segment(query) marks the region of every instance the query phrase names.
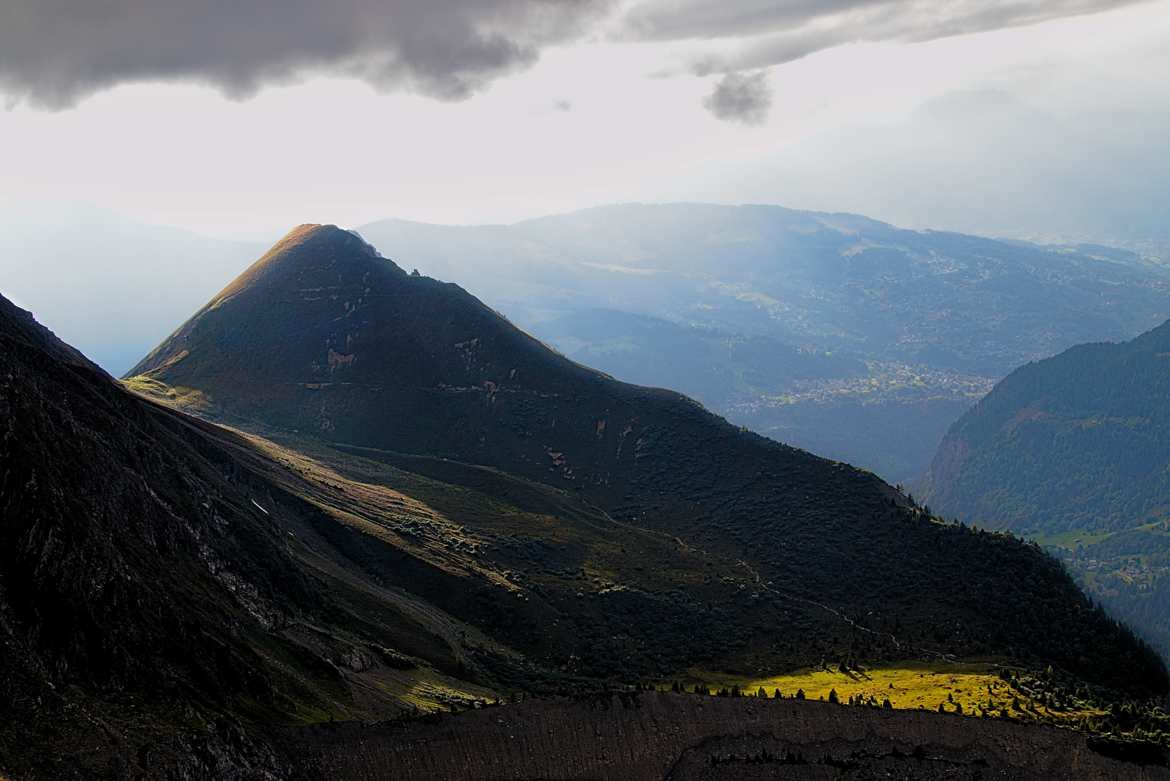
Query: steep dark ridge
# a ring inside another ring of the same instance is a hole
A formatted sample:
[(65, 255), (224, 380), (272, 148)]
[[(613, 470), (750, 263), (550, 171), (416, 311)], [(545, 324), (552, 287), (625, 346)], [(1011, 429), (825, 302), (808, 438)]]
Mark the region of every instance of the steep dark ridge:
[(0, 295), (0, 332), (12, 349), (30, 349), (42, 352), (59, 362), (101, 373), (101, 370), (89, 361), (78, 351), (62, 342), (48, 329), (36, 321), (32, 314), (14, 305)]
[[(199, 729), (201, 708), (221, 706), (231, 697), (278, 698), (281, 687), (256, 651), (261, 621), (272, 620), (271, 599), (277, 589), (286, 608), (310, 604), (310, 594), (278, 544), (277, 529), (246, 509), (246, 496), (216, 472), (216, 465), (187, 453), (199, 428), (207, 428), (137, 400), (8, 302), (0, 298), (0, 518), (0, 634), (5, 644), (0, 749), (0, 763), (11, 772), (35, 761), (46, 776), (73, 774), (79, 754), (98, 764), (82, 772), (97, 772), (106, 758), (132, 752), (126, 731), (147, 732), (161, 702), (173, 697), (190, 709), (192, 733), (207, 743), (222, 742), (213, 729)], [(231, 582), (247, 589), (233, 596)], [(232, 562), (216, 573), (217, 562)]]
[[(899, 653), (993, 654), (1062, 667), (1090, 680), (1147, 691), (1166, 689), (1165, 671), (1145, 647), (1090, 606), (1055, 560), (1010, 538), (941, 525), (918, 511), (873, 475), (737, 429), (676, 392), (627, 385), (558, 356), (455, 285), (407, 274), (352, 234), (331, 226), (298, 227), (138, 365), (128, 383), (218, 420), (294, 432), (341, 445), (451, 459), (570, 489), (622, 522), (676, 537), (691, 549), (740, 561), (760, 594), (821, 612), (820, 633), (856, 626), (848, 645), (829, 648), (837, 655), (862, 658)], [(791, 626), (760, 627), (784, 636)]]
[(1170, 485), (1164, 466), (1170, 461), (1170, 418), (1164, 401), (1170, 397), (1170, 322), (1127, 342), (1080, 345), (1052, 358), (1023, 366), (999, 383), (979, 404), (954, 424), (941, 445), (927, 480), (929, 495), (941, 508), (978, 522), (1032, 533), (1107, 532), (1127, 529), (1139, 521), (1155, 521), (1167, 516), (1165, 498)]

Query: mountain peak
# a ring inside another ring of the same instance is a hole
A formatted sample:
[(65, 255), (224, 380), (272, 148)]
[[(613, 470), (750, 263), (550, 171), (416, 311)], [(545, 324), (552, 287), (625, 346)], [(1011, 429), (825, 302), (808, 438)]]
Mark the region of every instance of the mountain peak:
[[(306, 223), (293, 228), (210, 302), (208, 307), (214, 307), (248, 287), (286, 277), (297, 280), (297, 284), (307, 283), (306, 275), (333, 275), (347, 270), (365, 272), (375, 267), (405, 273), (391, 261), (386, 259), (357, 233), (331, 224), (318, 224)], [(323, 284), (328, 280), (319, 279)]]
[(265, 253), (248, 271), (273, 264), (277, 261), (286, 261), (293, 257), (308, 257), (327, 262), (357, 258), (381, 258), (381, 254), (368, 243), (354, 230), (346, 230), (331, 224), (320, 224), (307, 222), (290, 230)]
[[(369, 291), (395, 288), (407, 273), (382, 255), (355, 232), (329, 224), (301, 224), (290, 231), (199, 310), (193, 318), (129, 372), (131, 377), (160, 367), (162, 362), (183, 360), (199, 338), (192, 339), (198, 332), (212, 338), (202, 344), (218, 354), (229, 354), (246, 364), (250, 355), (271, 353), (261, 335), (241, 330), (256, 317), (263, 318), (267, 326), (263, 333), (277, 342), (285, 341), (278, 335), (295, 329), (299, 318), (312, 314), (325, 317), (327, 322), (350, 321), (364, 305)], [(352, 346), (353, 332), (347, 332), (347, 348)], [(328, 356), (336, 345), (330, 343), (324, 353)]]
[(356, 232), (343, 229), (334, 224), (326, 224), (306, 223), (294, 227), (272, 247), (269, 253), (285, 251), (309, 242), (317, 243), (322, 242), (347, 243), (353, 239), (358, 239), (370, 250), (376, 252), (371, 246), (362, 241)]

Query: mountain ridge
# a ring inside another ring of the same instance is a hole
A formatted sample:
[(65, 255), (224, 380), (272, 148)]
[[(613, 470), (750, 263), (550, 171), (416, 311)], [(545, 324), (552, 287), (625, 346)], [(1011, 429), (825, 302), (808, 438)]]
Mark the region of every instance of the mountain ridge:
[[(937, 524), (873, 474), (830, 461), (737, 428), (677, 393), (627, 385), (568, 361), (518, 329), (456, 285), (400, 273), (371, 274), (365, 266), (374, 262), (353, 236), (336, 231), (329, 247), (309, 242), (292, 247), (295, 273), (254, 279), (211, 308), (204, 308), (157, 349), (129, 382), (197, 393), (201, 404), (190, 409), (215, 419), (294, 433), (328, 443), (484, 465), (575, 493), (614, 519), (742, 563), (757, 576), (761, 591), (793, 603), (822, 605), (826, 615), (858, 616), (857, 654), (885, 654), (902, 642), (939, 651), (1038, 653), (1094, 675), (1084, 661), (1094, 653), (1089, 642), (1071, 636), (1099, 621), (1056, 564), (1016, 542)], [(1034, 571), (1033, 594), (1007, 591), (989, 572)], [(1072, 622), (1063, 641), (1037, 627), (1048, 621), (1036, 600)], [(934, 593), (942, 619), (919, 600), (923, 591)], [(923, 556), (916, 570), (889, 564)], [(338, 264), (336, 255), (352, 250), (351, 265)], [(944, 571), (962, 572), (959, 583)]]

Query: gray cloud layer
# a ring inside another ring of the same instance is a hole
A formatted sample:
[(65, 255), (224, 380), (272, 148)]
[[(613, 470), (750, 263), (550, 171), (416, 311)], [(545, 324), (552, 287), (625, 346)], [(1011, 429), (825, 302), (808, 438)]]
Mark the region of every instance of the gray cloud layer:
[(447, 101), (465, 98), (491, 80), (534, 63), (543, 46), (573, 38), (592, 26), (609, 8), (613, 0), (337, 0), (327, 3), (309, 0), (7, 0), (0, 4), (0, 89), (12, 103), (24, 100), (43, 108), (64, 108), (99, 90), (126, 82), (159, 79), (210, 83), (236, 98), (248, 97), (267, 84), (293, 81), (311, 72), (357, 76), (381, 89), (409, 89)]
[(771, 105), (771, 94), (767, 81), (767, 73), (763, 71), (749, 73), (729, 73), (722, 77), (716, 84), (713, 92), (704, 99), (703, 106), (719, 119), (752, 125), (764, 123)]
[(945, 3), (937, 0), (742, 0), (734, 3), (712, 3), (707, 0), (646, 0), (629, 11), (622, 27), (622, 37), (639, 40), (738, 39), (742, 45), (732, 54), (697, 61), (694, 71), (701, 75), (782, 64), (834, 46), (857, 42), (900, 41), (915, 42), (1020, 26), (1060, 18), (1095, 13), (1134, 4), (1143, 0), (951, 0)]
[[(25, 101), (42, 108), (66, 108), (96, 91), (127, 82), (160, 79), (213, 84), (236, 99), (248, 97), (266, 85), (291, 82), (309, 74), (322, 73), (360, 78), (380, 89), (406, 89), (448, 101), (466, 98), (492, 80), (533, 64), (543, 47), (577, 37), (598, 27), (618, 0), (333, 0), (327, 4), (316, 0), (0, 0), (0, 90), (10, 103)], [(1021, 25), (1129, 5), (1139, 0), (737, 0), (639, 0), (621, 21), (619, 37), (635, 40), (712, 40), (729, 42), (727, 51), (695, 61), (691, 70), (698, 75), (748, 73), (720, 81), (704, 103), (717, 117), (756, 123), (767, 113), (769, 99), (756, 70), (787, 62), (826, 48), (857, 41), (919, 41)]]
[(790, 62), (822, 50), (849, 43), (890, 41), (919, 42), (953, 36), (1020, 26), (1060, 18), (1094, 13), (1135, 4), (1144, 0), (914, 0), (741, 0), (719, 3), (708, 0), (643, 0), (626, 14), (618, 35), (626, 40), (731, 40), (730, 52), (694, 59), (691, 69), (696, 75), (724, 74), (703, 104), (721, 119), (751, 123), (763, 122), (771, 100), (761, 73), (741, 74)]

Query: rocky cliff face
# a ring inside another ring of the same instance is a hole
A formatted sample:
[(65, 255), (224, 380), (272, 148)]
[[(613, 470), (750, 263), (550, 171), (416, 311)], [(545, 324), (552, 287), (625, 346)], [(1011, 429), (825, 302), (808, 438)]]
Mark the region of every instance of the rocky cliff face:
[(1125, 762), (1094, 750), (1083, 736), (1067, 731), (988, 720), (790, 700), (765, 700), (643, 693), (588, 700), (531, 701), (512, 706), (482, 710), (420, 723), (318, 730), (312, 740), (300, 742), (293, 761), (298, 779), (322, 777), (467, 780), (484, 779), (610, 779), (626, 781), (738, 781), (742, 779), (1013, 779), (1038, 781), (1056, 778), (1170, 780), (1166, 766)]

